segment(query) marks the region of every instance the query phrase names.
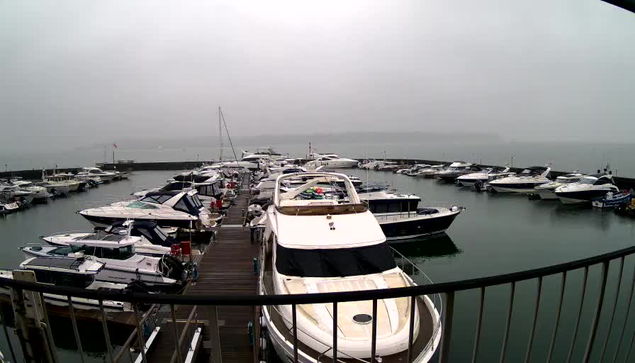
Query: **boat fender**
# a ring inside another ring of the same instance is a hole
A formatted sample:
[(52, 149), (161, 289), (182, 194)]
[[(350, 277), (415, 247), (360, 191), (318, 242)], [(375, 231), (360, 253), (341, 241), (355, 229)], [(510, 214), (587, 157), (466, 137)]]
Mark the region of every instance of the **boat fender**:
[(255, 343), (254, 330), (254, 326), (252, 321), (249, 321), (248, 326), (248, 331), (250, 343), (250, 346), (253, 347)]

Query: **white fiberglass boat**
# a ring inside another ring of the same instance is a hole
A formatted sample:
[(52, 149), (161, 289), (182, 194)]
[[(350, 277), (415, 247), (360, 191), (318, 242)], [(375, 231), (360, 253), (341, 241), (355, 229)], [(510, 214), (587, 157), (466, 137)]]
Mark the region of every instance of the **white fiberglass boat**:
[(113, 180), (117, 175), (113, 172), (107, 172), (97, 167), (83, 167), (81, 171), (77, 173), (76, 178), (80, 180), (91, 180), (98, 177), (101, 182), (107, 183)]
[(35, 257), (48, 257), (52, 258), (82, 256), (90, 256), (99, 262), (103, 263), (104, 267), (96, 274), (96, 279), (101, 281), (127, 284), (136, 281), (141, 282), (156, 289), (167, 290), (178, 288), (187, 276), (184, 268), (180, 262), (169, 255), (161, 257), (152, 257), (136, 254), (135, 247), (140, 237), (127, 236), (119, 241), (112, 241), (107, 238), (101, 239), (82, 239), (69, 241), (67, 246), (44, 246), (36, 244), (20, 247), (26, 258)]
[(558, 198), (554, 191), (559, 187), (567, 184), (579, 182), (583, 175), (578, 173), (572, 173), (561, 176), (558, 176), (555, 181), (549, 182), (535, 187), (535, 193), (543, 200), (557, 200)]
[(533, 166), (525, 169), (519, 174), (493, 180), (488, 183), (495, 191), (501, 193), (533, 193), (536, 186), (551, 182), (547, 177), (551, 169), (548, 167)]
[(94, 225), (100, 227), (107, 227), (117, 221), (128, 220), (154, 220), (162, 227), (194, 228), (202, 232), (211, 230), (215, 225), (208, 211), (200, 202), (195, 190), (188, 191), (164, 191), (147, 193), (145, 197), (140, 200), (127, 201), (114, 203), (108, 206), (87, 209), (77, 212)]
[(316, 154), (314, 159), (308, 162), (304, 167), (308, 170), (314, 170), (321, 166), (328, 169), (350, 168), (354, 168), (358, 166), (359, 161), (354, 159), (344, 158), (341, 157), (336, 154)]
[[(397, 266), (378, 222), (358, 196), (350, 180), (344, 174), (322, 173), (310, 173), (314, 178), (292, 191), (281, 193), (280, 186), (287, 178), (294, 178), (294, 174), (279, 176), (272, 206), (267, 209), (263, 248), (261, 255), (260, 293), (281, 295), (370, 290), (411, 286), (415, 283)], [(377, 316), (372, 317), (372, 301), (343, 302), (338, 304), (337, 337), (338, 359), (367, 360), (371, 354), (371, 321), (377, 319), (376, 355), (385, 363), (404, 361), (407, 355), (411, 318), (414, 326), (413, 362), (430, 362), (439, 342), (441, 333), (440, 314), (428, 296), (415, 299), (414, 315), (410, 314), (410, 298), (377, 300)], [(322, 304), (305, 304), (297, 306), (297, 336), (301, 345), (297, 346), (299, 362), (318, 362), (332, 356), (333, 330), (332, 303)], [(294, 353), (291, 305), (263, 307), (263, 318), (274, 348), (283, 361), (293, 360)], [(320, 183), (329, 185), (332, 180), (344, 180), (347, 199), (297, 199), (302, 193)]]
[(555, 193), (558, 198), (564, 204), (590, 204), (593, 200), (605, 197), (610, 192), (615, 194), (619, 192), (619, 188), (615, 184), (613, 180), (612, 175), (608, 174), (605, 175), (598, 174), (582, 177), (578, 182), (567, 184), (559, 187), (555, 189)]
[(460, 176), (456, 180), (458, 185), (468, 187), (472, 187), (478, 184), (483, 185), (489, 181), (497, 179), (501, 177), (505, 177), (515, 174), (510, 172), (510, 168), (491, 167), (481, 171)]

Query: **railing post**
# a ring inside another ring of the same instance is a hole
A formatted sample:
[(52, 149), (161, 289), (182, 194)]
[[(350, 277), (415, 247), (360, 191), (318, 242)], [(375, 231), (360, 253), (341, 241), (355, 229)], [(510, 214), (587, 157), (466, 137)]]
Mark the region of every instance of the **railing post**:
[(580, 297), (580, 303), (578, 311), (577, 319), (574, 328), (573, 335), (570, 347), (566, 361), (568, 363), (571, 361), (576, 340), (583, 308), (584, 300), (587, 286), (588, 274), (588, 267), (585, 267), (584, 271), (583, 286)]
[(142, 362), (147, 363), (147, 359), (145, 349), (145, 342), (144, 335), (139, 319), (139, 313), (137, 303), (133, 303), (133, 313), (135, 317), (135, 324), (137, 331), (137, 336), (139, 343), (141, 351)]
[(181, 350), (178, 332), (177, 323), (176, 319), (175, 308), (173, 304), (170, 304), (171, 320), (172, 318), (173, 327), (173, 331), (175, 343), (175, 347), (177, 355), (176, 361), (180, 363), (184, 362), (183, 361), (183, 358)]
[(292, 313), (293, 335), (293, 347), (294, 363), (298, 363), (298, 347), (297, 326), (297, 313), (296, 304), (292, 304)]
[(332, 346), (333, 352), (333, 363), (337, 363), (337, 347), (338, 325), (338, 304), (337, 302), (333, 302), (333, 348)]
[(449, 362), (452, 329), (452, 325), (454, 304), (454, 292), (453, 291), (449, 292), (446, 292), (445, 305), (443, 311), (442, 336), (440, 344), (440, 349), (439, 363)]
[(535, 332), (536, 325), (538, 317), (542, 290), (543, 280), (542, 276), (538, 278), (537, 297), (536, 295), (535, 309), (533, 318), (532, 327), (530, 333), (530, 338), (527, 349), (525, 361), (526, 363), (530, 363), (531, 354)]
[(478, 351), (480, 340), (480, 335), (482, 327), (482, 319), (484, 307), (485, 288), (481, 286), (480, 293), (479, 314), (477, 320), (477, 325), (475, 335), (475, 339), (472, 357), (472, 362), (474, 363), (477, 361)]
[(371, 342), (371, 358), (370, 362), (375, 363), (376, 361), (375, 357), (376, 355), (377, 333), (377, 299), (373, 299), (372, 304), (372, 319)]
[(111, 341), (109, 335), (107, 324), (107, 315), (104, 309), (103, 302), (103, 300), (99, 299), (98, 301), (102, 319), (102, 325), (105, 341), (107, 347), (108, 359), (109, 362), (114, 363), (114, 357), (112, 347), (110, 343)]
[(80, 357), (81, 362), (84, 363), (84, 357), (82, 345), (81, 340), (79, 333), (74, 309), (71, 296), (67, 296), (67, 299), (69, 308), (69, 312), (76, 343)]
[(17, 362), (17, 361), (13, 347), (7, 327), (7, 321), (4, 312), (3, 308), (0, 305), (0, 316), (2, 320), (1, 324), (2, 324), (3, 329), (6, 340), (9, 347), (9, 348), (13, 362)]
[[(635, 266), (633, 270), (633, 275), (632, 279), (630, 292), (628, 302), (626, 306), (626, 313), (624, 318), (619, 341), (615, 352), (613, 356), (612, 362), (616, 362), (618, 354), (624, 338), (625, 331), (630, 314), (630, 310), (633, 298), (635, 291)], [(635, 333), (633, 336), (635, 337)]]
[(507, 317), (504, 337), (503, 340), (500, 361), (500, 363), (504, 363), (506, 354), (506, 349), (509, 338), (509, 333), (511, 324), (511, 320), (513, 311), (513, 307), (515, 292), (515, 282), (512, 282), (511, 285), (510, 299)]
[(623, 273), (624, 263), (625, 258), (623, 256), (620, 260), (620, 263), (618, 279), (616, 290), (615, 298), (614, 302), (611, 316), (608, 328), (607, 329), (607, 335), (603, 345), (601, 353), (598, 361), (601, 362), (603, 361), (606, 350), (609, 340), (616, 312), (619, 299), (620, 292)]
[(561, 287), (560, 292), (558, 307), (555, 321), (555, 325), (548, 353), (547, 359), (547, 363), (550, 363), (552, 359), (556, 341), (562, 309), (563, 302), (566, 285), (566, 281), (567, 275), (566, 270), (562, 275)]
[(407, 359), (406, 363), (412, 363), (412, 348), (414, 337), (414, 330), (416, 314), (416, 306), (417, 302), (416, 300), (416, 296), (410, 296), (410, 312), (409, 335), (408, 346)]
[(607, 278), (609, 266), (609, 261), (605, 261), (602, 265), (601, 284), (600, 291), (596, 308), (593, 320), (589, 337), (583, 358), (583, 362), (588, 363), (592, 352), (601, 313), (602, 310), (604, 297), (606, 288)]
[(211, 349), (210, 360), (211, 363), (222, 363), (222, 354), (220, 340), (220, 335), (218, 323), (217, 308), (216, 306), (209, 306), (207, 309), (209, 325), (211, 345), (212, 345)]

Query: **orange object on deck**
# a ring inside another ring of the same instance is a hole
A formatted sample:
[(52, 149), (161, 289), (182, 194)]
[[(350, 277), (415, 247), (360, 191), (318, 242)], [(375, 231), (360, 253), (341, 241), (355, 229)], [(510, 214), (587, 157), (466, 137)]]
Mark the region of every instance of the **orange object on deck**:
[(181, 254), (181, 246), (178, 244), (173, 244), (171, 247), (171, 255), (174, 256), (180, 256)]

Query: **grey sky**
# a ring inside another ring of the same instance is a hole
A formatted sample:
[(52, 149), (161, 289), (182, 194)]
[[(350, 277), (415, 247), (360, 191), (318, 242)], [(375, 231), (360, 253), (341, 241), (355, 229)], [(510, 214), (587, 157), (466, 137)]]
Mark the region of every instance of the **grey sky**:
[(631, 127), (635, 110), (635, 15), (597, 0), (463, 0), (274, 2), (270, 1), (227, 1), (184, 3), (153, 1), (82, 1), (30, 2), (14, 0), (0, 2), (0, 152), (9, 149), (69, 147), (134, 138), (163, 138), (216, 133), (216, 107), (221, 104), (233, 134), (332, 132), (358, 130), (429, 131), (450, 132), (458, 130), (498, 133), (507, 140), (573, 140), (632, 141)]

